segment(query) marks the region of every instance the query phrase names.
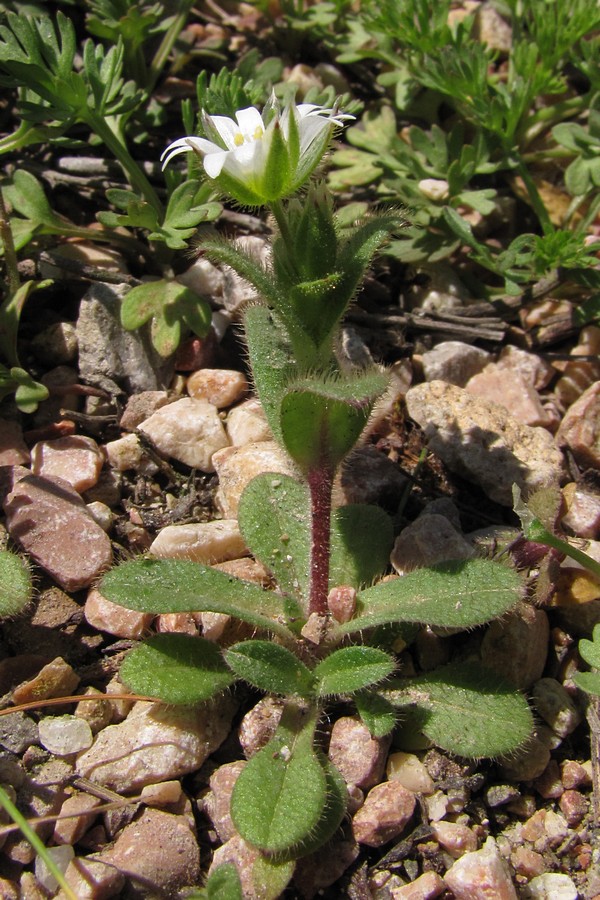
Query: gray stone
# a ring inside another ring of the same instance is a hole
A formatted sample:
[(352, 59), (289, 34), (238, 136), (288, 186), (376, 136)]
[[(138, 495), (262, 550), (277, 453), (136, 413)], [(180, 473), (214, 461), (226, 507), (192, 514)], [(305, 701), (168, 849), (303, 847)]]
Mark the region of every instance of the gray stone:
[(544, 611), (526, 603), (521, 603), (516, 609), (499, 621), (493, 622), (488, 628), (481, 643), (481, 658), (485, 666), (492, 669), (520, 689), (527, 690), (540, 678), (544, 669), (548, 650), (549, 630), (548, 617)]
[(457, 387), (437, 381), (412, 387), (405, 396), (409, 414), (423, 428), (430, 447), (454, 472), (480, 485), (490, 498), (504, 505), (512, 506), (512, 485), (516, 482), (526, 496), (537, 489), (557, 484), (563, 473), (563, 458), (552, 437), (545, 429), (526, 426), (516, 421), (503, 406), (480, 399)]
[(485, 366), (490, 362), (491, 356), (487, 351), (460, 341), (447, 341), (439, 343), (431, 350), (423, 353), (422, 358), (423, 371), (426, 381), (440, 380), (463, 388), (470, 378), (482, 371)]
[(23, 712), (14, 712), (4, 716), (0, 716), (0, 745), (6, 749), (16, 754), (20, 754), (33, 744), (39, 743), (38, 736), (38, 727), (36, 723)]
[(131, 332), (125, 331), (120, 321), (120, 307), (128, 289), (124, 286), (110, 286), (99, 282), (91, 285), (81, 302), (76, 328), (79, 351), (79, 367), (81, 378), (88, 383), (106, 389), (111, 393), (118, 392), (120, 388), (129, 394), (165, 389), (171, 380), (173, 369), (172, 360), (162, 358), (152, 346), (147, 327)]
[(582, 715), (569, 694), (560, 682), (553, 678), (545, 677), (538, 680), (533, 687), (533, 697), (536, 709), (543, 720), (562, 738), (566, 737), (573, 732), (582, 719)]

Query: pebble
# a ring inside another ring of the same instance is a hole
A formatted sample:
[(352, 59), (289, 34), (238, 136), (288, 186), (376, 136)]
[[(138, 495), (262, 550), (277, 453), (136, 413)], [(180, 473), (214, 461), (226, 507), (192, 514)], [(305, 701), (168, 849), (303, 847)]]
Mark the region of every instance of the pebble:
[(446, 341), (438, 344), (431, 350), (425, 352), (422, 356), (422, 366), (425, 380), (429, 382), (438, 380), (464, 388), (470, 378), (482, 371), (491, 360), (490, 354), (486, 351), (477, 347), (458, 341)]
[(233, 407), (230, 411), (225, 422), (225, 428), (231, 444), (235, 446), (243, 446), (250, 443), (273, 440), (273, 436), (261, 404), (257, 399), (251, 398)]
[(112, 719), (112, 709), (111, 704), (104, 699), (106, 695), (102, 693), (94, 687), (89, 686), (81, 694), (92, 699), (81, 701), (76, 705), (74, 715), (79, 717), (88, 722), (93, 734), (97, 733), (110, 724)]
[(517, 420), (526, 425), (548, 427), (551, 421), (543, 406), (535, 388), (524, 379), (518, 371), (491, 362), (482, 372), (472, 377), (466, 385), (466, 390), (474, 395), (487, 401), (502, 405)]
[(16, 420), (0, 418), (0, 466), (28, 466), (30, 462), (30, 452), (24, 440), (21, 426)]
[(533, 844), (534, 848), (537, 852), (543, 853), (559, 846), (567, 836), (569, 828), (565, 817), (551, 809), (544, 808), (539, 810), (523, 824), (521, 833), (523, 839)]
[(124, 828), (113, 845), (102, 851), (97, 858), (121, 872), (131, 887), (127, 896), (142, 897), (163, 895), (176, 896), (181, 888), (198, 884), (200, 877), (200, 852), (196, 837), (191, 828), (187, 816), (177, 815), (153, 808), (146, 808), (135, 821)]
[(457, 900), (488, 900), (492, 897), (496, 900), (517, 900), (517, 895), (511, 880), (509, 872), (500, 854), (496, 843), (493, 838), (489, 837), (481, 850), (467, 853), (455, 862), (445, 874), (444, 881)]
[(74, 432), (75, 428), (74, 423), (65, 423), (60, 410), (68, 410), (77, 411), (81, 405), (81, 395), (75, 390), (69, 390), (79, 384), (79, 375), (77, 369), (67, 366), (61, 365), (50, 370), (40, 378), (40, 382), (50, 390), (50, 397), (41, 403), (33, 416), (33, 423), (36, 428), (43, 428), (48, 425), (53, 426), (62, 420), (62, 425), (71, 424)]
[(46, 477), (58, 477), (69, 483), (79, 494), (92, 487), (97, 483), (105, 459), (96, 441), (91, 438), (80, 435), (73, 435), (52, 440), (41, 441), (32, 446), (31, 457), (32, 471), (34, 475)]
[(110, 540), (103, 530), (92, 518), (79, 494), (66, 482), (61, 479), (29, 475), (16, 483), (4, 503), (9, 534), (65, 591), (77, 591), (90, 585), (112, 563), (112, 549)]
[(482, 640), (480, 653), (485, 665), (507, 679), (517, 688), (527, 690), (542, 676), (548, 651), (549, 633), (549, 625), (547, 613), (526, 602), (521, 602), (516, 609), (500, 620), (492, 623), (487, 629)]
[(128, 432), (134, 432), (141, 423), (148, 418), (159, 409), (171, 402), (167, 391), (146, 391), (130, 396), (120, 419), (119, 425), (122, 430)]
[(197, 400), (189, 397), (180, 399), (161, 408), (140, 424), (139, 429), (151, 439), (159, 452), (188, 466), (206, 472), (214, 472), (213, 454), (229, 445), (228, 439), (216, 408), (205, 400)]
[(445, 885), (443, 880), (437, 872), (433, 871), (426, 871), (411, 883), (400, 887), (395, 887), (391, 889), (391, 896), (392, 900), (433, 900), (445, 891)]
[(403, 529), (396, 539), (390, 558), (391, 564), (400, 575), (417, 568), (430, 566), (442, 561), (471, 559), (475, 554), (475, 550), (445, 516), (437, 514), (429, 514), (417, 518), (413, 523)]
[(573, 732), (582, 719), (582, 715), (565, 689), (555, 678), (540, 678), (533, 686), (533, 698), (537, 712), (541, 717), (552, 729), (555, 733), (564, 738)]
[(543, 390), (551, 382), (555, 375), (555, 371), (551, 364), (547, 362), (540, 356), (513, 345), (507, 345), (502, 350), (497, 361), (497, 365), (502, 368), (518, 372), (525, 382), (531, 385), (536, 391)]
[(346, 504), (371, 504), (378, 505), (390, 512), (395, 512), (407, 488), (408, 479), (398, 466), (384, 453), (371, 444), (354, 449), (344, 462), (341, 470), (340, 483)]
[[(75, 895), (80, 900), (109, 900), (114, 897), (119, 897), (125, 884), (125, 876), (114, 867), (96, 858), (73, 858), (64, 873), (65, 880)], [(66, 894), (61, 890), (55, 895), (55, 900), (66, 900)]]
[(516, 786), (509, 784), (491, 784), (485, 789), (484, 794), (486, 804), (492, 808), (498, 808), (515, 800), (520, 797), (520, 792)]
[(32, 338), (30, 347), (37, 359), (46, 365), (54, 366), (73, 363), (77, 359), (78, 346), (75, 326), (70, 322), (56, 322), (42, 330)]
[(551, 873), (544, 873), (533, 878), (523, 889), (522, 897), (528, 900), (576, 900), (580, 896), (577, 888), (571, 878), (567, 874)]
[(546, 863), (543, 856), (535, 851), (525, 846), (521, 845), (515, 848), (511, 854), (511, 862), (517, 874), (521, 875), (529, 880), (534, 877), (543, 873), (546, 867)]
[(66, 756), (89, 749), (93, 742), (93, 735), (89, 723), (80, 717), (72, 715), (65, 715), (61, 716), (46, 716), (40, 719), (38, 726), (39, 730), (39, 738), (41, 745), (50, 752), (57, 756)]
[(161, 357), (151, 344), (148, 328), (144, 328), (133, 331), (126, 331), (121, 324), (120, 317), (122, 301), (129, 289), (124, 286), (112, 286), (94, 282), (81, 300), (76, 328), (76, 332), (79, 349), (79, 371), (81, 379), (85, 382), (113, 392), (121, 387), (128, 395), (149, 391), (166, 389), (170, 381), (173, 369), (172, 360)]
[(13, 700), (16, 705), (34, 701), (66, 696), (73, 694), (79, 684), (80, 678), (69, 664), (62, 657), (58, 657), (43, 667), (35, 677), (20, 684), (13, 692)]
[[(25, 712), (14, 712), (0, 717), (0, 745), (7, 750), (17, 754), (23, 753), (30, 745), (38, 743), (38, 726)], [(0, 781), (5, 780), (0, 777)]]
[[(58, 887), (58, 882), (48, 867), (44, 858), (38, 855), (35, 859), (35, 875), (37, 880), (41, 886), (50, 892), (55, 892)], [(46, 852), (60, 872), (64, 874), (65, 870), (75, 855), (74, 850), (72, 846), (59, 846), (57, 847), (47, 847)]]
[(158, 807), (178, 804), (184, 797), (182, 786), (180, 780), (173, 780), (144, 786), (140, 794), (141, 801), (148, 806)]
[(133, 470), (145, 475), (154, 475), (158, 470), (158, 465), (147, 456), (136, 434), (127, 434), (122, 437), (106, 443), (104, 449), (109, 464), (119, 472)]
[(543, 773), (534, 781), (534, 786), (539, 795), (545, 799), (556, 799), (560, 798), (564, 790), (560, 776), (560, 772), (558, 764), (555, 759), (551, 759)]
[(561, 523), (563, 527), (568, 529), (575, 535), (582, 538), (596, 539), (600, 538), (600, 496), (572, 482), (564, 487), (562, 492), (568, 511), (562, 516)]
[(357, 858), (359, 854), (359, 848), (355, 841), (337, 835), (333, 839), (313, 853), (299, 860), (294, 871), (294, 885), (302, 897), (307, 898), (321, 896), (325, 890), (338, 880)]
[(238, 735), (245, 757), (248, 759), (268, 743), (274, 735), (280, 721), (283, 709), (283, 703), (279, 698), (267, 696), (261, 699), (249, 712), (245, 714), (240, 724)]
[(477, 5), (475, 12), (474, 37), (489, 48), (502, 54), (509, 54), (513, 46), (513, 32), (512, 27), (507, 20), (491, 5), (484, 3)]
[(0, 876), (0, 896), (5, 900), (20, 900), (20, 894), (18, 886), (14, 881), (11, 881)]
[(600, 381), (596, 381), (568, 409), (559, 427), (556, 437), (558, 445), (570, 449), (576, 461), (582, 466), (596, 468), (600, 468)]
[(591, 783), (590, 772), (580, 763), (574, 760), (566, 759), (561, 764), (561, 772), (562, 782), (565, 790), (573, 789), (582, 786), (586, 786)]
[(474, 831), (467, 826), (459, 823), (441, 820), (431, 824), (433, 835), (441, 847), (455, 859), (459, 858), (465, 853), (475, 851), (478, 845), (477, 837)]
[(157, 558), (166, 559), (170, 558), (185, 559), (209, 565), (239, 558), (247, 554), (248, 550), (239, 529), (237, 519), (225, 519), (206, 522), (169, 525), (161, 529), (148, 551)]
[(236, 519), (241, 494), (250, 481), (259, 474), (272, 473), (275, 481), (278, 474), (295, 475), (294, 470), (286, 453), (273, 441), (263, 441), (248, 444), (242, 447), (228, 447), (215, 453), (212, 462), (219, 478), (219, 486), (216, 496), (216, 501), (224, 518)]
[(96, 816), (94, 809), (102, 803), (100, 799), (84, 792), (79, 792), (65, 799), (60, 810), (60, 817), (56, 822), (53, 834), (54, 843), (62, 845), (75, 845), (92, 825)]
[(177, 280), (182, 284), (188, 287), (196, 293), (214, 299), (221, 296), (223, 289), (224, 276), (221, 270), (208, 260), (203, 257), (194, 261), (190, 267), (184, 272), (177, 276)]
[(249, 390), (249, 384), (243, 373), (234, 370), (209, 368), (202, 368), (192, 373), (187, 380), (187, 390), (190, 397), (207, 401), (219, 409), (227, 408), (242, 400)]
[(369, 791), (362, 806), (353, 817), (352, 828), (355, 840), (360, 844), (365, 844), (371, 847), (379, 847), (399, 836), (412, 817), (417, 799), (413, 793), (405, 788), (399, 782), (391, 781), (378, 784)]
[[(232, 314), (237, 313), (240, 308), (256, 298), (256, 291), (251, 285), (228, 266), (223, 266), (222, 302), (225, 310)], [(271, 257), (271, 243), (263, 237), (251, 235), (244, 235), (235, 240), (235, 247), (240, 249), (264, 267), (269, 265)]]
[(562, 794), (559, 800), (559, 806), (569, 826), (573, 828), (580, 824), (587, 814), (588, 810), (588, 802), (586, 797), (578, 791), (574, 790), (565, 790)]
[(406, 400), (409, 414), (423, 428), (430, 447), (453, 471), (480, 485), (490, 498), (503, 505), (512, 506), (512, 484), (517, 483), (525, 495), (541, 488), (557, 484), (562, 474), (563, 459), (550, 434), (544, 429), (523, 425), (513, 418), (504, 407), (473, 396), (463, 389), (438, 381), (412, 387), (407, 393)]
[[(554, 393), (563, 408), (569, 407), (591, 386), (600, 379), (600, 328), (592, 324), (583, 328), (579, 335), (578, 343), (571, 351), (572, 359), (562, 365), (563, 373), (555, 386)], [(590, 357), (585, 359), (577, 359), (581, 356)]]
[(235, 705), (231, 697), (225, 694), (195, 710), (138, 702), (123, 723), (109, 726), (99, 733), (93, 746), (78, 758), (76, 767), (79, 774), (114, 790), (127, 793), (149, 784), (172, 779), (198, 769), (206, 759), (228, 736)]
[(234, 836), (236, 832), (230, 813), (230, 807), (232, 792), (238, 777), (246, 764), (246, 760), (237, 760), (237, 761), (220, 766), (209, 779), (209, 792), (204, 796), (201, 807), (210, 820), (220, 840), (224, 843)]
[(549, 730), (540, 726), (524, 746), (514, 751), (510, 756), (502, 757), (499, 762), (499, 769), (501, 776), (516, 782), (533, 780), (542, 774), (550, 761)]
[(153, 618), (152, 614), (127, 609), (105, 598), (98, 589), (92, 588), (87, 596), (84, 608), (84, 616), (89, 625), (99, 630), (125, 639), (140, 640), (148, 631)]
[(332, 729), (328, 753), (330, 759), (340, 772), (346, 783), (365, 789), (380, 783), (384, 774), (390, 737), (376, 738), (371, 735), (368, 729), (360, 719), (353, 717), (341, 717), (335, 721)]
[(96, 523), (101, 527), (104, 532), (108, 534), (114, 525), (115, 517), (111, 509), (105, 504), (95, 500), (94, 502), (86, 504), (86, 509)]
[(263, 890), (255, 885), (253, 877), (253, 867), (259, 855), (259, 851), (249, 845), (237, 833), (214, 851), (211, 863), (208, 872), (209, 876), (216, 869), (225, 863), (234, 863), (241, 883), (243, 900), (263, 900), (265, 895)]

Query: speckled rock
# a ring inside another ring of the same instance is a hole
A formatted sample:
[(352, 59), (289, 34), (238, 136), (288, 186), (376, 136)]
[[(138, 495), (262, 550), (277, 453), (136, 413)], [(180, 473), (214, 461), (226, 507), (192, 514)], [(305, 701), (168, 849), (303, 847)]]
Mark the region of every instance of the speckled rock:
[(561, 524), (575, 535), (582, 538), (597, 539), (600, 535), (600, 495), (572, 482), (563, 487), (563, 494), (567, 507), (567, 511), (561, 520)]
[[(72, 859), (64, 873), (65, 880), (78, 900), (107, 900), (121, 896), (121, 891), (125, 884), (125, 876), (113, 866), (96, 858), (86, 857)], [(55, 896), (55, 900), (66, 900), (66, 895), (61, 889)]]
[(13, 691), (13, 699), (16, 705), (39, 700), (67, 696), (73, 693), (79, 684), (80, 678), (71, 666), (60, 657), (58, 657), (42, 667), (34, 678), (26, 680)]
[(460, 857), (467, 852), (472, 852), (476, 850), (478, 845), (477, 837), (474, 831), (466, 825), (460, 823), (441, 820), (432, 824), (432, 828), (433, 834), (439, 845), (455, 859)]
[(207, 522), (170, 525), (161, 530), (150, 547), (150, 553), (157, 558), (173, 558), (186, 559), (205, 564), (213, 564), (239, 558), (248, 553), (246, 545), (235, 519), (226, 519)]
[(559, 681), (553, 678), (546, 677), (538, 680), (533, 686), (533, 698), (537, 712), (546, 723), (563, 739), (573, 732), (582, 719), (582, 714), (573, 701), (570, 695)]
[(74, 489), (80, 493), (94, 486), (97, 482), (105, 459), (96, 441), (82, 435), (73, 435), (52, 440), (38, 442), (33, 447), (31, 453), (32, 474), (47, 477), (57, 476), (69, 483)]
[(268, 743), (273, 736), (280, 721), (283, 709), (283, 703), (279, 698), (267, 696), (261, 699), (242, 719), (239, 729), (239, 739), (246, 758), (250, 757)]
[(396, 511), (399, 503), (407, 487), (408, 479), (398, 466), (382, 452), (372, 445), (366, 445), (355, 449), (343, 463), (340, 478), (340, 484), (346, 503), (363, 503), (379, 505), (392, 513)]
[(189, 395), (194, 398), (206, 400), (219, 409), (229, 407), (243, 399), (249, 388), (248, 382), (242, 372), (226, 369), (204, 368), (194, 372), (189, 376), (186, 387)]
[(341, 717), (333, 724), (328, 753), (330, 759), (341, 773), (347, 784), (364, 788), (368, 788), (379, 783), (383, 776), (390, 741), (390, 737), (374, 738), (360, 719), (353, 717)]
[(109, 538), (88, 512), (79, 494), (66, 482), (61, 479), (28, 475), (16, 483), (4, 504), (10, 536), (66, 591), (76, 591), (90, 585), (112, 563), (112, 548)]
[(541, 402), (540, 398), (533, 386), (524, 379), (518, 371), (497, 364), (491, 363), (481, 372), (472, 377), (468, 382), (465, 387), (468, 392), (487, 401), (499, 404), (505, 407), (514, 418), (525, 425), (547, 427), (551, 421)]
[(62, 844), (75, 845), (90, 827), (96, 817), (94, 809), (102, 803), (101, 799), (84, 792), (77, 792), (65, 800), (60, 809), (60, 815), (65, 817), (57, 820), (54, 830), (53, 837), (54, 844)]
[(152, 898), (166, 893), (171, 897), (181, 888), (198, 884), (200, 877), (200, 850), (187, 816), (175, 815), (161, 810), (146, 808), (135, 821), (125, 827), (113, 845), (99, 854), (98, 859), (114, 867), (125, 876), (127, 884), (127, 898)]
[(412, 817), (416, 803), (416, 796), (396, 781), (381, 783), (372, 788), (366, 797), (365, 802), (354, 816), (352, 822), (352, 831), (357, 842), (372, 847), (379, 847), (399, 836)]
[(214, 472), (214, 465), (212, 459), (214, 453), (228, 446), (229, 442), (216, 407), (204, 400), (196, 400), (192, 398), (183, 398), (158, 410), (151, 416), (139, 425), (139, 429), (151, 439), (159, 452), (182, 463), (205, 472)]
[(225, 694), (212, 704), (205, 705), (195, 711), (147, 703), (138, 703), (123, 723), (110, 726), (99, 733), (93, 746), (77, 759), (77, 770), (79, 774), (107, 787), (127, 793), (148, 784), (171, 779), (199, 768), (208, 756), (219, 746), (229, 733), (236, 704)]
[(392, 900), (433, 900), (445, 891), (445, 885), (440, 875), (433, 871), (427, 871), (413, 881), (409, 884), (399, 887), (391, 889), (391, 896)]
[(498, 367), (507, 370), (517, 371), (523, 380), (530, 385), (537, 391), (546, 388), (555, 375), (555, 370), (546, 360), (539, 355), (509, 344), (502, 349), (497, 361)]
[(569, 448), (579, 465), (600, 468), (600, 381), (596, 381), (568, 409), (558, 430), (556, 438), (558, 444)]
[(526, 426), (516, 421), (503, 406), (482, 400), (457, 387), (437, 381), (412, 387), (405, 396), (409, 413), (423, 428), (430, 447), (453, 471), (480, 485), (490, 498), (503, 505), (512, 505), (512, 484), (518, 484), (526, 496), (531, 492), (546, 486), (557, 484), (562, 474), (563, 458), (552, 437), (545, 429)]
[(140, 393), (134, 394), (129, 397), (119, 423), (120, 428), (125, 431), (134, 432), (136, 428), (156, 411), (169, 403), (169, 395), (167, 391), (145, 391)]
[(468, 853), (457, 860), (444, 876), (444, 881), (457, 900), (488, 900), (492, 897), (496, 900), (517, 900), (517, 895), (512, 883), (508, 869), (499, 852), (496, 843), (493, 838), (488, 838), (481, 850)]
[(202, 804), (203, 810), (210, 820), (221, 841), (224, 843), (235, 835), (236, 831), (231, 818), (230, 809), (231, 797), (236, 781), (246, 764), (246, 760), (238, 760), (219, 767), (209, 779), (209, 792), (204, 796)]
[(545, 873), (539, 875), (534, 878), (524, 887), (522, 897), (526, 900), (576, 900), (580, 895), (578, 890), (575, 884), (569, 875), (557, 873)]
[(284, 451), (274, 441), (263, 441), (248, 444), (242, 447), (228, 447), (215, 453), (212, 461), (219, 478), (219, 487), (216, 500), (225, 518), (236, 518), (240, 498), (244, 489), (255, 476), (264, 473), (274, 473), (274, 480), (280, 474), (295, 475), (293, 467)]
[(158, 465), (145, 453), (137, 434), (127, 434), (122, 437), (106, 443), (104, 447), (108, 462), (113, 468), (119, 472), (134, 470), (141, 474), (152, 475), (158, 471)]

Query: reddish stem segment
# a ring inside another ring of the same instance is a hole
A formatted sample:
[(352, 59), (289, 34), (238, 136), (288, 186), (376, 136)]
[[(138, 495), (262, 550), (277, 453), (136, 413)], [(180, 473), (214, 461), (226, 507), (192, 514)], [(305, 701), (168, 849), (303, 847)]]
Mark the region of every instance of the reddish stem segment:
[(328, 466), (311, 470), (307, 478), (310, 492), (311, 506), (311, 533), (309, 615), (313, 613), (324, 615), (328, 612), (327, 602), (329, 583), (331, 508), (334, 473)]

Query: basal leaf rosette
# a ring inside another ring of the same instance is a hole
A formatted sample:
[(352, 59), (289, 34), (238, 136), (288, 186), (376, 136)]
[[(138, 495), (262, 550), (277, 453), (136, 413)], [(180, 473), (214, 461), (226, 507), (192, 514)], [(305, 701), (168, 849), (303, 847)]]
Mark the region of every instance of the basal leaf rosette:
[(216, 187), (243, 205), (260, 206), (269, 204), (290, 196), (304, 185), (323, 157), (335, 127), (355, 117), (339, 113), (335, 108), (324, 108), (314, 104), (288, 104), (282, 111), (276, 100), (271, 99), (261, 114), (254, 106), (238, 110), (233, 118), (202, 113), (202, 123), (206, 137), (186, 136), (175, 141), (168, 146), (161, 157), (164, 167), (177, 155), (192, 151), (202, 159), (204, 170)]

